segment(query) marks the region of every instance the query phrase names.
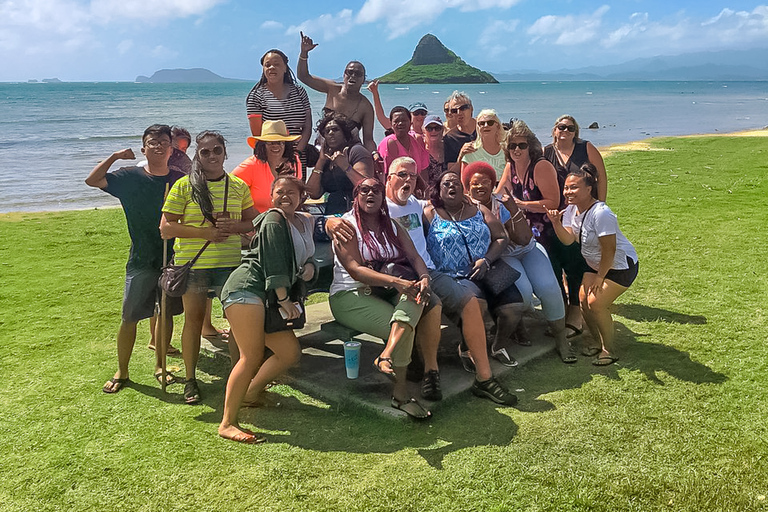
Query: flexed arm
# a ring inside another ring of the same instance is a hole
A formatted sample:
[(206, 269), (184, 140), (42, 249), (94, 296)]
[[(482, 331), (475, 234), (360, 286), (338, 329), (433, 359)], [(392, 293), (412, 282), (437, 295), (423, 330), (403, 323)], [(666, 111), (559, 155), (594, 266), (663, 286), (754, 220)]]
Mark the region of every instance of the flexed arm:
[(329, 80), (316, 77), (310, 74), (308, 68), (308, 53), (318, 46), (310, 37), (300, 32), (301, 42), (301, 48), (297, 66), (297, 78), (302, 82), (311, 88), (319, 92), (328, 93), (331, 89), (330, 87), (333, 83)]

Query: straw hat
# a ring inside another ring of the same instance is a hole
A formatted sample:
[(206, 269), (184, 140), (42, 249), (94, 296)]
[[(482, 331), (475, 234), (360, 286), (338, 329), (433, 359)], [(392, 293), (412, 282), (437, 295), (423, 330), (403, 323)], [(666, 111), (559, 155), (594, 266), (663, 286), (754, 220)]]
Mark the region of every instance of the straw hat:
[(264, 121), (261, 131), (261, 135), (248, 137), (247, 141), (250, 147), (255, 148), (256, 142), (261, 141), (269, 142), (272, 141), (295, 141), (300, 138), (300, 135), (293, 136), (289, 134), (284, 121), (280, 120), (274, 121)]

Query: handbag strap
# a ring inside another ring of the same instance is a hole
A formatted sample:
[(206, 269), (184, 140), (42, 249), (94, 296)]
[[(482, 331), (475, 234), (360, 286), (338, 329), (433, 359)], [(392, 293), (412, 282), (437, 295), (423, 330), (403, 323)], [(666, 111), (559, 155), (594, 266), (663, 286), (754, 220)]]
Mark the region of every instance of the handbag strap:
[(583, 246), (584, 227), (586, 223), (587, 215), (592, 208), (599, 202), (595, 201), (584, 213), (580, 230), (579, 235), (579, 242), (580, 246)]
[[(206, 242), (197, 253), (190, 261), (190, 269), (194, 265), (199, 258), (211, 243), (211, 241), (206, 241)], [(224, 202), (223, 201), (224, 207), (224, 212), (228, 211), (227, 210), (227, 206), (229, 183), (229, 178), (227, 173), (225, 171), (225, 178), (224, 176), (225, 181)]]

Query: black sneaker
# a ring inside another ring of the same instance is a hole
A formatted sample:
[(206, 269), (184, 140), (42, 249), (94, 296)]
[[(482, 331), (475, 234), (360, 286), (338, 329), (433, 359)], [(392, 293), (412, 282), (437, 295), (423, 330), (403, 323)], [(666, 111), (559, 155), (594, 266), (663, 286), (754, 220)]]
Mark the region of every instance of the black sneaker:
[(442, 399), (442, 394), (440, 382), (440, 376), (438, 370), (429, 370), (424, 376), (421, 387), (421, 395), (424, 399), (432, 401), (438, 401)]
[(517, 396), (509, 392), (500, 385), (493, 377), (488, 380), (482, 382), (475, 380), (472, 386), (472, 392), (475, 396), (487, 398), (499, 404), (510, 406), (514, 406), (518, 401)]

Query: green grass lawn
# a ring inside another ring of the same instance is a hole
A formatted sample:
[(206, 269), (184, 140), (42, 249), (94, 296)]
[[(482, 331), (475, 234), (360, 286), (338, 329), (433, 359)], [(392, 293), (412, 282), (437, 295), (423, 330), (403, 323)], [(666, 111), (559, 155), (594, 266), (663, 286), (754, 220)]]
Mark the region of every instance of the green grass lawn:
[(267, 434), (268, 444), (244, 446), (217, 438), (227, 369), (218, 360), (202, 356), (200, 366), (204, 406), (183, 406), (180, 385), (164, 396), (152, 376), (153, 354), (145, 348), (149, 331), (143, 321), (131, 365), (132, 386), (111, 397), (100, 390), (116, 368), (115, 342), (129, 241), (120, 209), (0, 216), (0, 510), (203, 511), (401, 510), (406, 511), (613, 510), (768, 510), (768, 400), (767, 257), (768, 138), (705, 137), (653, 140), (654, 151), (619, 153), (608, 157), (609, 203), (640, 256), (640, 277), (614, 306), (621, 361), (608, 368), (594, 368), (584, 358), (569, 368), (552, 355), (522, 367), (503, 380), (521, 396), (518, 408), (502, 408), (467, 395), (444, 405), (429, 425), (395, 421), (343, 404), (328, 403), (279, 385), (281, 407), (242, 410), (243, 423)]

